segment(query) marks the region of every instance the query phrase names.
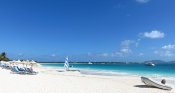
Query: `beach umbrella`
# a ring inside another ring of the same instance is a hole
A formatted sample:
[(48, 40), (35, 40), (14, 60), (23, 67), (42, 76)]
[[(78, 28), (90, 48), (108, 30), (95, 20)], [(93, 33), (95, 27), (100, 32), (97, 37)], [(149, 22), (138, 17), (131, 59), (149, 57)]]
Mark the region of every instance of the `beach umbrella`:
[(28, 63), (32, 66), (30, 67), (37, 66), (37, 62), (36, 62), (33, 60), (32, 60)]
[(18, 59), (17, 62), (21, 62), (22, 61)]
[(37, 63), (33, 60), (32, 60), (29, 62), (35, 64)]

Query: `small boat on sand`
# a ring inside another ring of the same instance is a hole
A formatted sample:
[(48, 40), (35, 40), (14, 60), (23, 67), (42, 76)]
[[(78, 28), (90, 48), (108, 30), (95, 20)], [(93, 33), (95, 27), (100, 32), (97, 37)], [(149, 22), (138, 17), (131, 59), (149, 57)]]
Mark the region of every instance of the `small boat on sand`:
[(160, 82), (155, 81), (150, 79), (146, 77), (141, 77), (141, 81), (146, 85), (152, 87), (154, 87), (166, 90), (171, 90), (173, 88), (165, 84), (163, 84)]

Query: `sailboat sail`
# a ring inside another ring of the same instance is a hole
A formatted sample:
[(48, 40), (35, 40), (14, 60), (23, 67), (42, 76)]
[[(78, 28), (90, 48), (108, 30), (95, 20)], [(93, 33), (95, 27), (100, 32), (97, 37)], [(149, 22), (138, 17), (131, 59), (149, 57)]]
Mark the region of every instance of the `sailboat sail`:
[(64, 66), (65, 70), (68, 71), (69, 69), (69, 65), (68, 56), (65, 61)]

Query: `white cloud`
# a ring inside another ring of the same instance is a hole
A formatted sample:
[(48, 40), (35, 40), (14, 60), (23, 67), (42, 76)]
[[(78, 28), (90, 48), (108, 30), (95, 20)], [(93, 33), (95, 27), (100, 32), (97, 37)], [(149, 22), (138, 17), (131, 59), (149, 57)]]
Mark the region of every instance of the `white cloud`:
[(53, 57), (56, 57), (56, 55), (54, 54), (50, 55)]
[(147, 3), (151, 0), (136, 0), (136, 2), (141, 3)]
[(92, 57), (110, 57), (112, 55), (109, 53), (100, 53), (96, 54), (88, 53), (87, 56)]
[(169, 50), (175, 49), (175, 45), (174, 45), (168, 44), (170, 45), (166, 45), (162, 47), (162, 49)]
[(120, 51), (121, 53), (128, 54), (132, 52), (132, 50), (128, 48), (122, 48)]
[(139, 56), (143, 56), (145, 54), (143, 53), (139, 53)]
[(100, 55), (100, 56), (107, 57), (110, 55), (107, 53), (103, 53), (101, 54)]
[(152, 39), (164, 38), (165, 34), (164, 33), (157, 30), (154, 30), (150, 32), (145, 32), (143, 35), (144, 37)]
[(25, 55), (22, 53), (17, 54), (20, 56), (21, 56)]
[(141, 40), (140, 38), (138, 39), (137, 39), (135, 43), (136, 47), (138, 47)]
[(163, 55), (161, 56), (165, 56), (170, 57), (175, 55), (170, 51), (165, 51)]
[(169, 57), (175, 56), (174, 52), (175, 48), (175, 45), (174, 45), (168, 44), (170, 45), (165, 45), (161, 47), (161, 49), (154, 51), (154, 53), (160, 56), (164, 56)]
[(157, 50), (153, 52), (155, 53), (153, 54), (156, 54), (160, 56), (169, 57), (171, 57), (175, 55), (170, 51), (166, 50), (162, 51), (164, 50)]
[(116, 53), (112, 53), (111, 56), (114, 57), (122, 57), (124, 55), (120, 52), (114, 52)]
[(125, 40), (121, 42), (121, 48), (119, 52), (123, 54), (128, 54), (132, 53), (132, 51), (131, 47), (138, 47), (139, 41), (129, 40)]
[(125, 40), (121, 42), (122, 49), (123, 48), (128, 48), (133, 44), (136, 42), (133, 40)]
[[(91, 56), (93, 55), (95, 57), (124, 57), (122, 56), (127, 55), (131, 53), (132, 53), (131, 46), (135, 46), (135, 41), (131, 40), (125, 40), (121, 42), (121, 46), (120, 50), (116, 51), (118, 52), (110, 53), (106, 53), (94, 54), (90, 54)], [(89, 54), (88, 54), (88, 55), (89, 55)]]
[(135, 47), (135, 48), (138, 47), (138, 46), (140, 39), (139, 39), (135, 41), (133, 40), (125, 40), (121, 42), (121, 46), (119, 50), (115, 52), (111, 53), (105, 53), (93, 54), (89, 53), (87, 54), (88, 56), (99, 57), (122, 57), (126, 55), (128, 55), (132, 53), (132, 48)]

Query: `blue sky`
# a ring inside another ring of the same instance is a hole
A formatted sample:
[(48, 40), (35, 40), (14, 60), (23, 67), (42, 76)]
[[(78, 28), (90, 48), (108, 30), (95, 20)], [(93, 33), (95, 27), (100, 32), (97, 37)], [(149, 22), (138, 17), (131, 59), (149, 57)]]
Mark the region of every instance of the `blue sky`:
[(140, 61), (156, 59), (167, 60), (175, 60), (175, 42), (174, 38), (175, 32), (175, 5), (174, 7), (175, 1), (173, 0), (1, 0), (0, 3), (0, 48), (0, 52), (6, 51), (11, 59), (32, 59), (40, 61), (63, 61), (67, 55), (73, 61)]

